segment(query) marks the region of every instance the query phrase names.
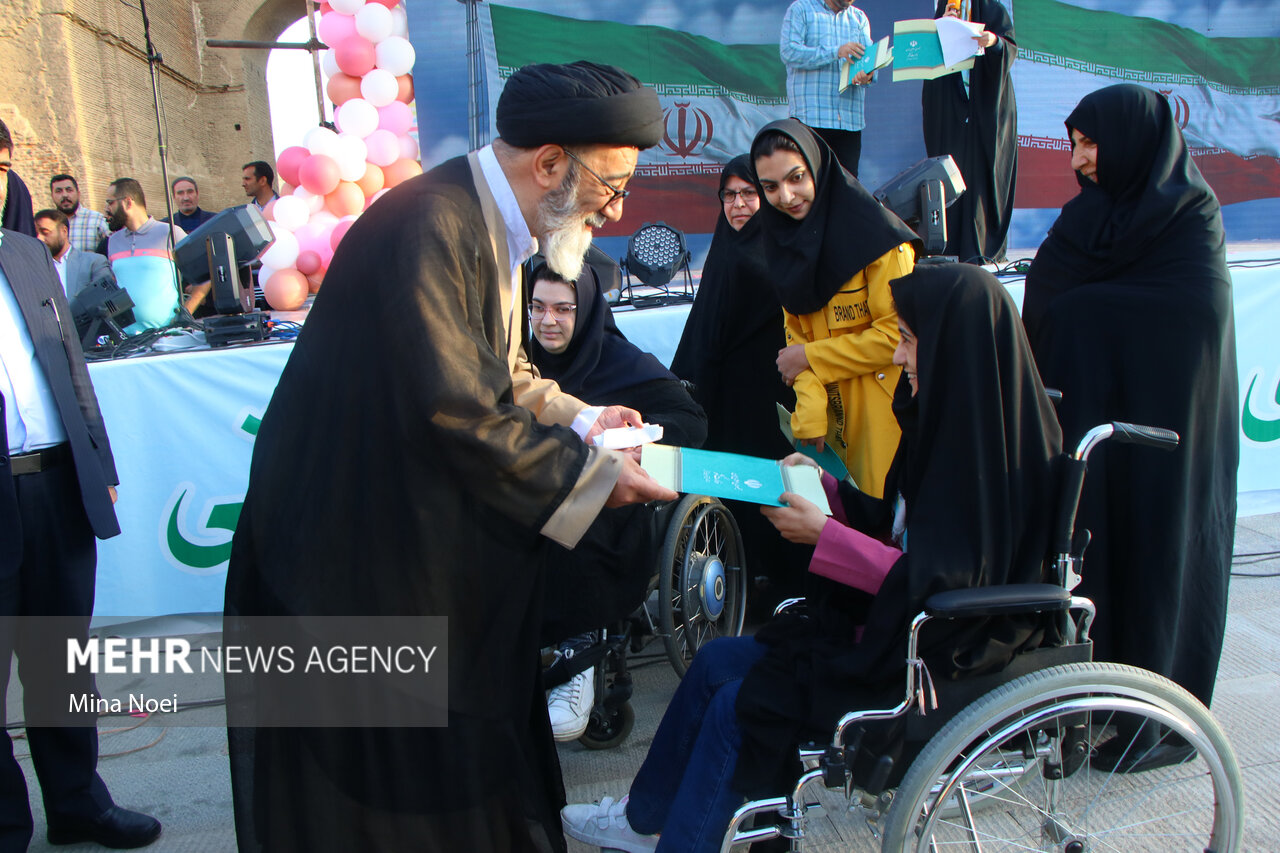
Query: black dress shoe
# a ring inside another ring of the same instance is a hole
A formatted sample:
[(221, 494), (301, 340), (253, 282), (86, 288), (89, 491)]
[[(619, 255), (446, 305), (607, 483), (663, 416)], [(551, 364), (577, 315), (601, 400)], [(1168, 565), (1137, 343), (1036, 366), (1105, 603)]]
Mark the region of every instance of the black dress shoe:
[(48, 828), (48, 840), (50, 844), (63, 845), (90, 841), (111, 849), (129, 849), (142, 847), (152, 843), (160, 836), (162, 827), (159, 821), (148, 815), (113, 806), (95, 818), (71, 817), (51, 819)]

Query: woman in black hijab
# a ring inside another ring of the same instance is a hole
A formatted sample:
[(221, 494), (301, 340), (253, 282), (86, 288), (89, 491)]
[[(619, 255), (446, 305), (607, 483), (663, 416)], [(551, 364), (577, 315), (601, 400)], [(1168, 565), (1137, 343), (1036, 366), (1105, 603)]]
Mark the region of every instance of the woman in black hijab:
[[(724, 167), (720, 180), (721, 209), (695, 301), (691, 309), (670, 368), (674, 374), (694, 384), (693, 394), (706, 411), (708, 422), (706, 449), (777, 459), (791, 450), (777, 425), (776, 404), (793, 405), (793, 395), (777, 374), (775, 363), (778, 350), (784, 346), (782, 309), (765, 267), (759, 216), (753, 215), (736, 227), (728, 217), (738, 206), (754, 214), (762, 202), (753, 181), (748, 155), (739, 155)], [(726, 197), (726, 187), (732, 183), (734, 196)]]
[[(855, 525), (887, 540), (897, 525), (898, 556), (873, 588), (858, 589), (823, 579), (810, 607), (812, 618), (780, 617), (753, 638), (718, 639), (699, 651), (673, 699), (627, 801), (567, 807), (562, 814), (568, 835), (607, 847), (661, 830), (658, 850), (718, 850), (721, 836), (741, 796), (776, 795), (778, 780), (792, 763), (801, 731), (830, 731), (841, 714), (855, 707), (888, 707), (901, 699), (907, 625), (929, 595), (945, 590), (985, 585), (1041, 581), (1049, 543), (1054, 486), (1053, 463), (1061, 448), (1060, 432), (1038, 376), (1014, 303), (994, 277), (979, 268), (959, 264), (923, 267), (892, 285), (903, 332), (894, 360), (906, 370), (896, 390), (894, 406), (903, 434), (885, 489), (891, 500), (876, 500), (841, 483), (838, 496)], [(936, 679), (992, 671), (1007, 662), (1018, 650), (1040, 644), (1044, 633), (1039, 617), (1005, 617), (928, 634), (922, 651)], [(784, 530), (799, 530), (817, 510), (819, 537), (838, 524), (795, 495), (786, 495), (788, 503), (776, 516)], [(859, 532), (863, 545), (849, 551), (851, 562), (887, 545)]]
[[(755, 185), (748, 155), (735, 156), (722, 170), (719, 192), (721, 207), (696, 298), (671, 365), (672, 372), (694, 384), (693, 395), (706, 411), (708, 427), (705, 449), (772, 459), (780, 458), (793, 450), (778, 426), (777, 406), (794, 407), (794, 395), (776, 370), (777, 353), (785, 346), (782, 308), (765, 264), (758, 208), (763, 202)], [(811, 550), (787, 544), (759, 513), (757, 506), (732, 502), (730, 506), (742, 534), (747, 567), (758, 580), (750, 599), (753, 616), (770, 613), (780, 598), (801, 594), (803, 573)]]
[(1232, 301), (1219, 203), (1193, 162), (1167, 102), (1154, 91), (1128, 84), (1104, 88), (1085, 97), (1066, 120), (1080, 194), (1067, 203), (1038, 252), (1027, 279), (1023, 318), (1046, 384), (1063, 390), (1060, 412), (1065, 436), (1074, 441), (1096, 423), (1119, 419), (1177, 430), (1183, 442), (1171, 455), (1133, 446), (1108, 447), (1091, 459), (1078, 524), (1092, 531), (1080, 591), (1099, 605), (1093, 633), (1096, 659), (1127, 663), (1160, 673), (1181, 684), (1207, 705), (1211, 699), (1223, 639), (1236, 508), (1236, 479), (1239, 454), (1239, 412)]
[(1017, 53), (1013, 22), (1005, 6), (995, 0), (964, 0), (958, 12), (947, 12), (948, 0), (938, 0), (935, 19), (947, 15), (982, 24), (985, 29), (978, 39), (985, 52), (975, 58), (973, 69), (925, 81), (922, 86), (922, 119), (926, 151), (929, 156), (952, 155), (968, 188), (949, 211), (947, 253), (967, 262), (1003, 261), (1015, 194), (1018, 155), (1016, 104), (1011, 69)]
[(766, 269), (784, 309), (787, 346), (777, 354), (779, 372), (797, 394), (791, 427), (795, 438), (819, 445), (830, 443), (860, 487), (878, 497), (897, 443), (898, 431), (890, 407), (899, 371), (891, 362), (897, 339), (897, 324), (888, 283), (912, 271), (918, 238), (904, 223), (884, 208), (838, 162), (828, 145), (811, 129), (793, 118), (766, 124), (752, 141), (751, 156), (758, 187), (766, 202), (760, 209)]

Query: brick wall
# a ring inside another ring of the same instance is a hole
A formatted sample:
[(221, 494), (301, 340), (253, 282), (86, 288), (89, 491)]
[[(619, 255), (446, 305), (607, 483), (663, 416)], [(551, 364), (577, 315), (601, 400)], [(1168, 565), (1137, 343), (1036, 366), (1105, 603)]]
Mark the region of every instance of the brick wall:
[[(141, 15), (136, 6), (98, 0), (4, 0), (0, 23), (0, 69), (4, 69), (0, 95), (0, 115), (15, 138), (14, 167), (30, 187), (36, 209), (51, 206), (48, 178), (61, 171), (77, 176), (84, 205), (102, 211), (107, 183), (120, 176), (134, 177), (142, 183), (152, 215), (166, 215), (156, 120)], [(207, 48), (206, 39), (274, 40), (284, 28), (306, 12), (303, 0), (145, 0), (153, 43), (164, 60), (158, 76), (169, 178), (188, 173), (200, 183), (202, 206), (212, 210), (244, 202), (240, 164), (257, 159), (274, 160), (265, 81), (266, 51)]]

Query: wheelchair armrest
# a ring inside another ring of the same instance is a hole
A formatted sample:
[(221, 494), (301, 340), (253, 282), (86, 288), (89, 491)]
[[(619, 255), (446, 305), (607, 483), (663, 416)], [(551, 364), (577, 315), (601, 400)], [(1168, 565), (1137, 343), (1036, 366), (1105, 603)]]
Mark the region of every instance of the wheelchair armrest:
[(1056, 612), (1069, 610), (1072, 593), (1059, 585), (1044, 583), (1040, 584), (1014, 584), (951, 590), (933, 595), (925, 602), (925, 613), (931, 617), (947, 619), (973, 618), (1029, 612)]

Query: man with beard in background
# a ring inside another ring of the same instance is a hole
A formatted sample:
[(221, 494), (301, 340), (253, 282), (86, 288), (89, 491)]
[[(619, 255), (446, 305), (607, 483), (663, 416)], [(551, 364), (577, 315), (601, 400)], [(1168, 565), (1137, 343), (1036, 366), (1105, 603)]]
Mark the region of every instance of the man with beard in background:
[[(658, 96), (621, 69), (581, 62), (526, 66), (510, 76), (496, 109), (498, 141), (398, 186), (364, 213), (343, 240), (258, 430), (246, 498), (236, 533), (227, 581), (226, 642), (244, 643), (253, 617), (448, 617), (448, 728), (347, 728), (256, 727), (248, 713), (262, 708), (261, 678), (227, 676), (233, 790), (240, 850), (563, 851), (558, 810), (565, 796), (539, 677), (540, 551), (547, 539), (573, 548), (602, 507), (677, 498), (651, 480), (631, 457), (585, 443), (604, 428), (640, 423), (639, 413), (622, 407), (590, 408), (540, 377), (527, 361), (521, 339), (520, 265), (540, 246), (552, 268), (568, 279), (577, 279), (593, 228), (619, 219), (640, 149), (657, 144), (663, 129)], [(423, 719), (431, 707), (361, 684), (370, 704), (392, 702)]]

